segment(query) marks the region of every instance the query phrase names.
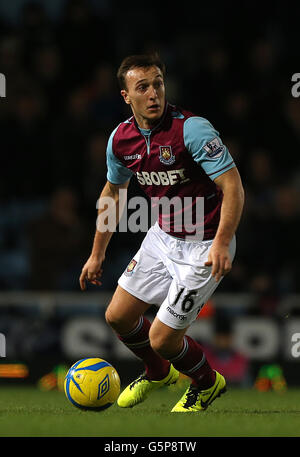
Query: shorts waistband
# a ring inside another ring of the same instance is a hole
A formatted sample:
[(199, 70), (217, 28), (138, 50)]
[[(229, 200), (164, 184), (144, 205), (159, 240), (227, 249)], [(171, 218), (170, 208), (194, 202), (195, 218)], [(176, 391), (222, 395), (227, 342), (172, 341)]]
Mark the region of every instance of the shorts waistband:
[(163, 230), (162, 229), (159, 224), (157, 220), (153, 226), (153, 229), (156, 231), (166, 235), (172, 238), (173, 239), (187, 243), (196, 243), (207, 242), (211, 242), (214, 240), (212, 239), (193, 239), (193, 235), (187, 235), (188, 238), (184, 238), (178, 237)]

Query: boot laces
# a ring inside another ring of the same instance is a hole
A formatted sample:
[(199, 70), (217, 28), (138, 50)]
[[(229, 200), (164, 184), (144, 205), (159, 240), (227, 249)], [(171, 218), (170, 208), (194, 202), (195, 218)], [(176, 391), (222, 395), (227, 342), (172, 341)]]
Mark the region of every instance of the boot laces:
[(132, 390), (135, 385), (143, 381), (144, 380), (149, 380), (146, 374), (147, 373), (144, 373), (142, 374), (135, 380), (130, 384), (130, 390)]
[(194, 405), (197, 401), (200, 390), (195, 386), (191, 385), (189, 388), (188, 393), (187, 391), (185, 402), (183, 406), (187, 408)]

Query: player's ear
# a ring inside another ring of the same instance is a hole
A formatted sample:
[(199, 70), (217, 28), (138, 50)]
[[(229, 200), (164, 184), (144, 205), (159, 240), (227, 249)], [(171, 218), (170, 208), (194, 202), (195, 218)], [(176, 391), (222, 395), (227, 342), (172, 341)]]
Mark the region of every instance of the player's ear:
[(130, 98), (126, 90), (122, 89), (121, 92), (121, 94), (126, 104), (131, 104)]

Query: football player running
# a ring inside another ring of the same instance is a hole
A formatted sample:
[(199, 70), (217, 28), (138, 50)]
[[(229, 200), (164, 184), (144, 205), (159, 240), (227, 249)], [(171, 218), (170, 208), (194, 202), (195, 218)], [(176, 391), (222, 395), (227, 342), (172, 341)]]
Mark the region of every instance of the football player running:
[[(131, 107), (132, 117), (119, 124), (110, 136), (107, 147), (107, 181), (99, 198), (110, 197), (115, 203), (114, 211), (118, 214), (117, 225), (126, 201), (120, 197), (120, 190), (126, 190), (132, 176), (136, 176), (141, 187), (150, 198), (159, 201), (164, 197), (170, 200), (176, 196), (183, 205), (177, 210), (167, 210), (162, 206), (157, 222), (150, 227), (138, 251), (120, 278), (112, 299), (106, 311), (106, 320), (120, 339), (144, 364), (145, 372), (130, 384), (118, 397), (119, 407), (132, 407), (145, 400), (149, 393), (157, 388), (175, 383), (180, 372), (190, 377), (191, 383), (182, 397), (173, 408), (172, 412), (197, 412), (205, 409), (226, 390), (226, 382), (223, 376), (210, 366), (200, 345), (186, 333), (188, 329), (225, 275), (230, 271), (235, 253), (235, 234), (241, 217), (244, 201), (244, 193), (238, 169), (227, 148), (209, 121), (190, 112), (170, 104), (165, 98), (165, 67), (157, 55), (139, 55), (126, 57), (118, 69), (118, 79), (124, 101)], [(107, 247), (114, 230), (104, 231), (97, 227), (90, 256), (82, 270), (80, 278), (80, 288), (85, 291), (87, 281), (97, 285), (101, 284), (102, 267)], [(189, 211), (195, 224), (189, 226), (178, 224), (178, 215), (183, 216)], [(157, 305), (158, 311), (152, 323), (144, 315), (151, 305)], [(198, 210), (197, 199), (202, 199), (203, 204), (202, 211)], [(98, 209), (98, 218), (103, 213), (104, 209)], [(189, 205), (183, 204), (189, 198)]]

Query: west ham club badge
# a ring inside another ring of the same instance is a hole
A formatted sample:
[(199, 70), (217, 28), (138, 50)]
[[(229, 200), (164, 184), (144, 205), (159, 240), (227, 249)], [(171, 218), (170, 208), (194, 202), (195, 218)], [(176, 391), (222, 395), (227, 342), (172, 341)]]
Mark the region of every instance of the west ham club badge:
[(131, 276), (133, 274), (135, 266), (136, 266), (137, 262), (135, 259), (132, 259), (130, 263), (129, 263), (125, 272), (123, 273), (127, 276)]
[(160, 152), (159, 158), (162, 163), (166, 165), (172, 165), (175, 161), (175, 156), (173, 155), (171, 146), (159, 146)]

